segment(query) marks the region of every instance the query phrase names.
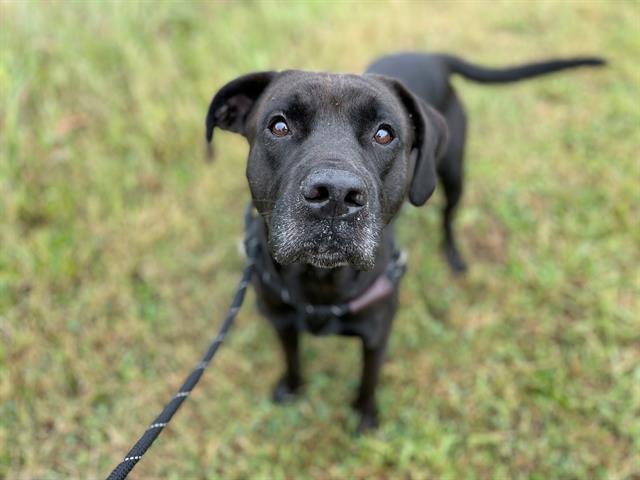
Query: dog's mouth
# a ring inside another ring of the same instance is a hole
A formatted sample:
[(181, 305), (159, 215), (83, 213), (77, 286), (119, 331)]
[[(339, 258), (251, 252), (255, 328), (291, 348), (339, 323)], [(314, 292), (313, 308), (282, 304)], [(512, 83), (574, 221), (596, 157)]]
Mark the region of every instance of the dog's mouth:
[(334, 251), (327, 251), (329, 252), (311, 254), (307, 256), (304, 263), (320, 268), (325, 268), (329, 269), (349, 265), (349, 262), (347, 258), (342, 252)]
[(356, 222), (322, 221), (312, 222), (295, 220), (291, 215), (284, 218), (273, 218), (270, 230), (269, 241), (271, 252), (275, 260), (282, 265), (287, 265), (297, 263), (307, 264), (320, 268), (335, 268), (348, 265), (360, 270), (371, 270), (375, 263), (375, 256), (378, 244), (379, 231), (375, 226), (376, 222), (368, 221)]

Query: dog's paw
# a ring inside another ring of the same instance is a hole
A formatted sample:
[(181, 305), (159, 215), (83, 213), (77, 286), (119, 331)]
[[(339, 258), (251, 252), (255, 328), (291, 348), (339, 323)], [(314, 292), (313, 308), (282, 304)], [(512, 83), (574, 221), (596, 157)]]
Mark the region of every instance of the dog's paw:
[(278, 404), (282, 404), (291, 402), (295, 400), (299, 395), (302, 386), (302, 382), (297, 382), (293, 383), (293, 384), (283, 377), (276, 384), (273, 390), (272, 397), (273, 402)]
[(354, 400), (351, 405), (354, 410), (359, 413), (359, 419), (358, 424), (354, 433), (360, 435), (374, 430), (379, 426), (377, 408), (374, 402), (368, 401), (358, 396)]
[(459, 252), (455, 246), (449, 245), (444, 246), (444, 253), (448, 264), (453, 273), (457, 275), (464, 274), (468, 268), (464, 260)]
[(366, 413), (361, 415), (355, 433), (357, 436), (369, 433), (377, 429), (379, 425), (378, 415), (375, 413)]

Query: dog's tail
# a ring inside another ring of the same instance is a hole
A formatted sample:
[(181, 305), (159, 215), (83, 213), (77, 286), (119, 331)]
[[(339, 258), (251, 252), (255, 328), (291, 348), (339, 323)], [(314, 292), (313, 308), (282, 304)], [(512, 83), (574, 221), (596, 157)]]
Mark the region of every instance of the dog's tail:
[(606, 65), (606, 60), (598, 57), (580, 57), (564, 59), (554, 59), (511, 67), (503, 68), (487, 68), (472, 64), (455, 56), (447, 55), (442, 55), (443, 59), (449, 67), (450, 73), (455, 73), (474, 81), (481, 83), (502, 83), (513, 82), (567, 69), (585, 66), (602, 66)]

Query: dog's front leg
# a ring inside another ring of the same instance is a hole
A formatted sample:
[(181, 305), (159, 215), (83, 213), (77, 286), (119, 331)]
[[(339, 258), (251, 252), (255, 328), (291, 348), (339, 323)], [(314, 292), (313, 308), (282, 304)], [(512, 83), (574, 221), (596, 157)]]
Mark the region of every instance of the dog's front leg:
[(361, 381), (356, 399), (353, 403), (353, 407), (360, 413), (360, 418), (356, 433), (362, 433), (374, 429), (378, 426), (378, 412), (375, 393), (379, 378), (380, 369), (384, 360), (384, 356), (386, 347), (386, 340), (382, 344), (374, 348), (368, 348), (363, 341), (363, 360)]
[(300, 364), (299, 351), (299, 333), (295, 327), (286, 327), (277, 330), (278, 336), (282, 345), (285, 359), (285, 371), (283, 375), (277, 383), (273, 391), (273, 400), (277, 403), (282, 403), (293, 400), (298, 392), (303, 383)]

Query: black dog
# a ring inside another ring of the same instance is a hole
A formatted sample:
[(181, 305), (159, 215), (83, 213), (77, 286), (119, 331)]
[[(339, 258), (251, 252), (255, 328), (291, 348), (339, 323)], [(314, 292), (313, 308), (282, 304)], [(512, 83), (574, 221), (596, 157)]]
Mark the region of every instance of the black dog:
[(393, 221), (406, 197), (414, 206), (422, 206), (432, 195), (439, 176), (445, 189), (444, 246), (448, 261), (454, 272), (466, 269), (457, 249), (452, 228), (453, 214), (462, 192), (462, 167), (466, 126), (464, 109), (448, 80), (453, 72), (486, 83), (509, 82), (583, 65), (603, 65), (602, 59), (590, 58), (549, 61), (501, 70), (480, 68), (452, 56), (407, 53), (384, 57), (371, 64), (365, 76), (295, 71), (253, 73), (234, 80), (223, 87), (212, 100), (206, 120), (206, 137), (210, 143), (215, 126), (245, 135), (250, 145), (247, 175), (254, 205), (260, 216), (250, 221), (248, 242), (257, 247), (255, 285), (260, 309), (274, 325), (284, 348), (286, 371), (274, 389), (274, 399), (279, 402), (292, 398), (303, 384), (299, 358), (299, 331), (306, 330), (316, 334), (332, 333), (359, 336), (363, 342), (363, 367), (360, 387), (353, 406), (361, 413), (358, 432), (378, 425), (375, 393), (379, 372), (397, 303), (397, 284), (404, 270), (402, 258), (394, 245)]

